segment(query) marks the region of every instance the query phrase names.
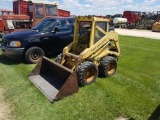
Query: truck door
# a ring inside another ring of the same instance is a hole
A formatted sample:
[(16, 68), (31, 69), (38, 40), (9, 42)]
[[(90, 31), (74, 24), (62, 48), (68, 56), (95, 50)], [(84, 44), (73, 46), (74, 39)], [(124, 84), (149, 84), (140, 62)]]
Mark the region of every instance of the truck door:
[[(65, 19), (62, 19), (58, 21), (56, 26), (51, 30), (53, 31), (49, 33), (46, 39), (48, 39), (46, 44), (47, 44), (46, 47), (47, 45), (47, 50), (50, 52), (62, 52), (63, 48), (72, 42), (73, 36), (72, 37), (73, 33), (73, 24), (70, 23), (69, 20)], [(53, 32), (54, 31), (56, 32)]]

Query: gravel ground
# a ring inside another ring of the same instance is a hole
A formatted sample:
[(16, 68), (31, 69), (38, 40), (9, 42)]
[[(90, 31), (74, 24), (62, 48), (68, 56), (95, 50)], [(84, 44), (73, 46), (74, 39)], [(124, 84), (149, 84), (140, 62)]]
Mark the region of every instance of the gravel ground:
[(126, 29), (116, 28), (115, 31), (119, 33), (118, 34), (122, 35), (133, 36), (141, 37), (150, 38), (156, 39), (160, 40), (160, 32), (153, 32), (150, 30), (144, 30), (130, 29)]

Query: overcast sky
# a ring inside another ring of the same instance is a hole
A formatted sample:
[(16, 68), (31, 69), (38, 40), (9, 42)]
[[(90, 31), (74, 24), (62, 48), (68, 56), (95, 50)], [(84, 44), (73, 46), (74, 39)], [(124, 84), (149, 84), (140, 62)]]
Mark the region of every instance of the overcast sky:
[[(117, 14), (121, 14), (126, 10), (143, 11), (149, 12), (156, 11), (160, 11), (160, 0), (55, 0), (59, 2), (59, 6), (58, 7), (65, 10), (71, 11), (71, 14), (74, 15), (106, 15), (110, 14), (112, 15)], [(14, 0), (0, 0), (0, 9), (8, 9), (12, 10), (12, 1)], [(46, 0), (44, 1), (48, 1), (52, 2), (54, 0)], [(36, 0), (39, 1), (43, 1), (41, 0)]]

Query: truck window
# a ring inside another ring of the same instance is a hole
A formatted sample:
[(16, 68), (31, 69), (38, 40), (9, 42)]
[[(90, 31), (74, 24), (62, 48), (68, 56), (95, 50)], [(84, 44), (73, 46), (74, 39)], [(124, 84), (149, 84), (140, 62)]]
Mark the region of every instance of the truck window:
[(69, 20), (60, 20), (58, 24), (59, 24), (59, 31), (57, 32), (64, 32), (71, 31), (72, 30), (71, 26), (71, 22), (70, 24)]
[(44, 10), (43, 5), (35, 5), (35, 18), (43, 18), (44, 16)]
[(57, 6), (55, 5), (46, 5), (46, 12), (47, 16), (57, 16)]

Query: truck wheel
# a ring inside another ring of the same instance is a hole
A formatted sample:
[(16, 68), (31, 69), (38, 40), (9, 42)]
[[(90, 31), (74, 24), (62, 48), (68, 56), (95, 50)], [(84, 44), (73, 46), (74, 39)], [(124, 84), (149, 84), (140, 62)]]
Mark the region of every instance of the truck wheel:
[(83, 85), (82, 86), (90, 84), (94, 82), (98, 74), (98, 70), (95, 64), (89, 61), (87, 61), (82, 63), (78, 66), (77, 73), (77, 77), (79, 85)]
[(62, 53), (60, 54), (56, 57), (55, 62), (56, 62), (60, 64), (62, 59)]
[(115, 57), (109, 56), (104, 58), (103, 58), (100, 63), (99, 68), (99, 75), (102, 77), (109, 77), (115, 74), (115, 73), (117, 69), (117, 59)]
[(34, 64), (38, 62), (39, 62), (40, 58), (41, 60), (42, 58), (45, 54), (43, 50), (44, 49), (42, 49), (39, 47), (32, 47), (28, 49), (25, 53), (25, 59), (27, 63), (31, 63)]

